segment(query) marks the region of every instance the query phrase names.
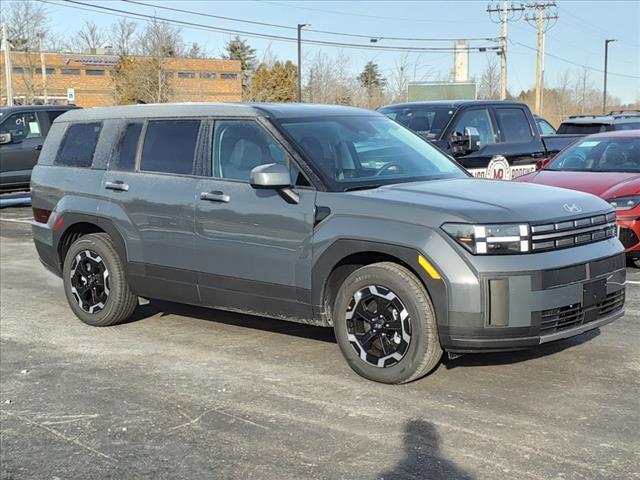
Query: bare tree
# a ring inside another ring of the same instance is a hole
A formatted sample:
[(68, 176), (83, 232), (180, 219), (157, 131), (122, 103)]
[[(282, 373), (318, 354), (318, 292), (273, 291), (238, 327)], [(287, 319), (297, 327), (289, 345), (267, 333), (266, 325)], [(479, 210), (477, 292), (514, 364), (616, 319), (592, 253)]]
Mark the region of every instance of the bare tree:
[(482, 74), (478, 93), (478, 97), (484, 99), (500, 99), (500, 74), (496, 58), (496, 57), (492, 55), (488, 57), (485, 70)]
[(122, 18), (112, 25), (109, 40), (114, 51), (118, 55), (122, 55), (127, 56), (136, 53), (136, 40), (135, 36), (138, 24), (134, 21), (129, 20)]
[(106, 38), (105, 34), (100, 27), (98, 27), (93, 21), (85, 21), (82, 29), (77, 32), (74, 38), (74, 42), (75, 49), (82, 51), (86, 51), (89, 53), (96, 53), (96, 50), (104, 45)]
[(143, 32), (139, 35), (140, 51), (142, 55), (159, 58), (166, 57), (175, 57), (182, 56), (184, 52), (184, 44), (181, 29), (165, 22), (160, 21), (154, 18), (148, 22)]
[(0, 10), (1, 14), (1, 20), (8, 23), (9, 27), (9, 36), (11, 43), (12, 49), (16, 51), (38, 51), (38, 42), (37, 33), (49, 30), (49, 23), (44, 4), (37, 2), (24, 0), (15, 2), (3, 2), (3, 6)]
[(405, 53), (399, 59), (395, 61), (395, 67), (390, 76), (389, 83), (389, 94), (392, 102), (396, 103), (399, 102), (407, 101), (409, 74), (411, 67), (409, 60), (409, 54)]

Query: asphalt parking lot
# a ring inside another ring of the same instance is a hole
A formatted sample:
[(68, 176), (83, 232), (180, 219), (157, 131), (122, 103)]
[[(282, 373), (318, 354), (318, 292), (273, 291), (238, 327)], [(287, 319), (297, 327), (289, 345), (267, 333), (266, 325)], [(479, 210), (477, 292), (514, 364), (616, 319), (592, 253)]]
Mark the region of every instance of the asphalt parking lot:
[(83, 325), (68, 309), (60, 280), (40, 267), (30, 236), (30, 208), (11, 208), (0, 210), (0, 265), (1, 478), (10, 479), (176, 478), (267, 479), (640, 479), (640, 272), (630, 269), (627, 302), (626, 317), (600, 329), (532, 351), (503, 354), (468, 355), (444, 362), (433, 375), (403, 387), (374, 384), (355, 375), (342, 359), (331, 330), (154, 301), (139, 308), (133, 321), (121, 326), (100, 329)]

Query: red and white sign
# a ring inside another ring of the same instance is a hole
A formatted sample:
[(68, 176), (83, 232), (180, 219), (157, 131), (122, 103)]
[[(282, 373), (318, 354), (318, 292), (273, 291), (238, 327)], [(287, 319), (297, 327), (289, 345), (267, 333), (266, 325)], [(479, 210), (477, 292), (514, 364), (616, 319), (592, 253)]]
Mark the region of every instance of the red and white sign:
[(528, 165), (510, 166), (506, 158), (500, 154), (492, 158), (486, 168), (473, 168), (468, 170), (475, 178), (483, 178), (499, 180), (511, 180), (518, 177), (535, 171), (536, 167), (534, 163)]

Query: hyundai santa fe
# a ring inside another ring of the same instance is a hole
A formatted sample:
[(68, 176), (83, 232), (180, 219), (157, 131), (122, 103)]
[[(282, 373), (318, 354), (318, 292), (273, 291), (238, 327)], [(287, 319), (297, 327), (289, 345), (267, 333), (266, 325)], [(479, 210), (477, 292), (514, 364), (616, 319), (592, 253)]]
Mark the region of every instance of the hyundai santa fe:
[(69, 306), (81, 321), (97, 326), (115, 325), (131, 316), (141, 296), (254, 314), (258, 324), (261, 316), (332, 327), (343, 356), (356, 373), (381, 383), (403, 383), (422, 377), (437, 366), (443, 354), (521, 349), (580, 334), (608, 323), (623, 315), (625, 275), (623, 247), (616, 237), (615, 212), (609, 203), (592, 195), (545, 186), (475, 179), (449, 157), (409, 130), (378, 113), (347, 107), (304, 105), (183, 104), (113, 107), (70, 111), (55, 121), (32, 176), (35, 246), (44, 265), (62, 277)]

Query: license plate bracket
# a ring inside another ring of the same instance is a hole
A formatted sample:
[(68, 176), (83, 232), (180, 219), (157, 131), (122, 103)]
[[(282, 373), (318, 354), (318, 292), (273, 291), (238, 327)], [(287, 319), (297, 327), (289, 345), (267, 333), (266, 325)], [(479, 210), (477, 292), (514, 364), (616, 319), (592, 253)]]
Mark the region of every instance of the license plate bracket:
[(607, 284), (606, 279), (598, 279), (600, 280), (593, 281), (583, 284), (583, 308), (588, 308), (596, 305), (601, 303), (605, 300), (606, 296), (606, 286)]

